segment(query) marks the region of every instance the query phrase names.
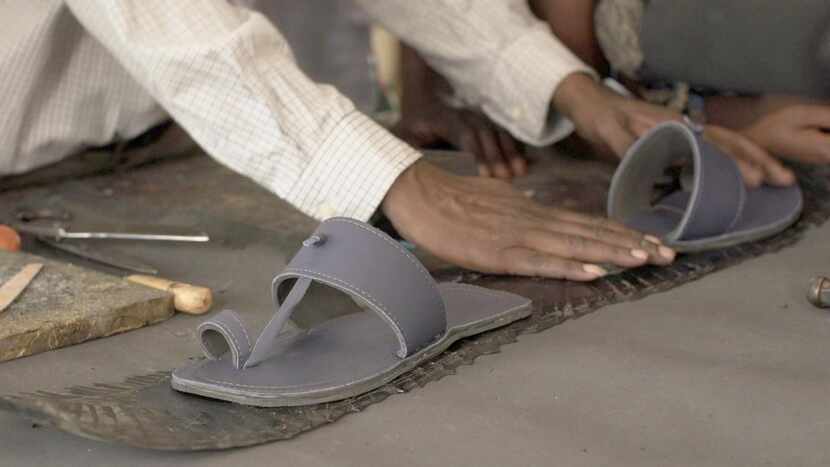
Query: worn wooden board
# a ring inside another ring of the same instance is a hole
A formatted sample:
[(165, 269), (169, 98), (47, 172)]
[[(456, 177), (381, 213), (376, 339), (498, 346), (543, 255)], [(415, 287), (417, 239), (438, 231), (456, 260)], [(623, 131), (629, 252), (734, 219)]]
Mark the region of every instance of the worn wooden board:
[(5, 282), (29, 263), (44, 263), (44, 268), (28, 287), (0, 316), (0, 361), (6, 361), (131, 330), (168, 319), (174, 312), (171, 294), (128, 282), (118, 277), (24, 253), (0, 252), (0, 283)]

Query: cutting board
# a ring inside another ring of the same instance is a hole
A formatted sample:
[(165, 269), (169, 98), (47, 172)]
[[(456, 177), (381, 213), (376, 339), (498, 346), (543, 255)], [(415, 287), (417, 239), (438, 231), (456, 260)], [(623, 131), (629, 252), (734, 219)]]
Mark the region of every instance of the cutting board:
[(44, 267), (27, 288), (6, 310), (0, 313), (0, 362), (27, 356), (139, 328), (166, 320), (174, 314), (172, 294), (128, 282), (118, 277), (24, 253), (11, 253), (0, 251), (0, 283), (4, 283), (29, 263), (43, 263)]

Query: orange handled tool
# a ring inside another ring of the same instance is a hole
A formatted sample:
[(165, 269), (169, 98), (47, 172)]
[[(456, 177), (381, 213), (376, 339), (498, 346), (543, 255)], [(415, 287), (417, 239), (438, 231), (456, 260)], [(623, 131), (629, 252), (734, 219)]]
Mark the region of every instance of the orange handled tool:
[(0, 250), (16, 252), (20, 250), (21, 246), (21, 241), (20, 237), (16, 231), (7, 225), (0, 225)]

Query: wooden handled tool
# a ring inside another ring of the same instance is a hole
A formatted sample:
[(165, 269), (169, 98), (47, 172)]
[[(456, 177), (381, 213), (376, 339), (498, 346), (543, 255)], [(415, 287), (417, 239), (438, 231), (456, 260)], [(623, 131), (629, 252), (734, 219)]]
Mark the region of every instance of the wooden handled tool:
[(174, 307), (176, 310), (184, 313), (196, 315), (203, 314), (210, 310), (213, 301), (211, 289), (180, 282), (176, 282), (158, 277), (142, 275), (131, 275), (126, 277), (126, 280), (139, 284), (160, 290), (168, 291), (174, 295)]
[(21, 246), (21, 238), (15, 230), (6, 225), (0, 225), (0, 250), (10, 251), (15, 252), (20, 250)]

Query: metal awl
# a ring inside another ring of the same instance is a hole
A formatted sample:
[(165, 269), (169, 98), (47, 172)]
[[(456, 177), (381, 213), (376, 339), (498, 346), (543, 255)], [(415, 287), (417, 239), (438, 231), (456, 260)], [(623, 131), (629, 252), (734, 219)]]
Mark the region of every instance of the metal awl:
[(183, 227), (142, 225), (112, 224), (87, 224), (80, 226), (64, 224), (51, 224), (19, 223), (14, 226), (18, 231), (59, 241), (66, 239), (103, 239), (155, 241), (192, 242), (207, 242), (211, 239), (206, 233)]

